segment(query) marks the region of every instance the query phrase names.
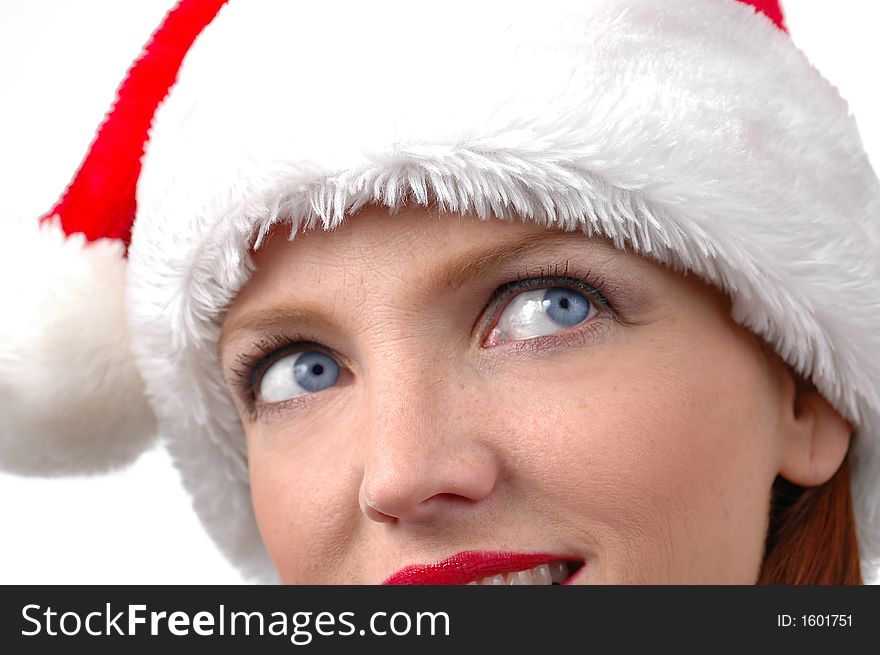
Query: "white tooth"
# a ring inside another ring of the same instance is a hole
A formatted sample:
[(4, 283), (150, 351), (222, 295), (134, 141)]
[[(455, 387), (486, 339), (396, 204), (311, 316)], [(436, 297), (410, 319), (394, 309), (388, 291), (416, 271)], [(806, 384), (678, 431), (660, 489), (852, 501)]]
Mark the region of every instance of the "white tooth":
[(493, 586), (504, 585), (506, 584), (505, 578), (503, 574), (496, 574), (496, 575), (485, 577), (481, 582), (482, 585), (489, 585)]
[(564, 562), (554, 562), (549, 565), (549, 569), (551, 574), (551, 581), (562, 584), (568, 576), (567, 567)]
[(531, 573), (527, 570), (525, 571), (514, 572), (509, 574), (508, 585), (532, 585), (533, 583)]
[(552, 582), (552, 578), (550, 568), (547, 564), (542, 564), (532, 570), (532, 575), (534, 580), (534, 584), (539, 585), (550, 585)]
[(510, 572), (505, 574), (505, 585), (515, 585), (519, 584), (517, 577), (516, 572)]
[(478, 582), (476, 581), (470, 581), (472, 582), (468, 582), (467, 585), (478, 585)]
[(527, 570), (525, 571), (521, 571), (517, 574), (519, 578), (521, 585), (533, 585), (534, 583), (533, 575), (531, 570)]

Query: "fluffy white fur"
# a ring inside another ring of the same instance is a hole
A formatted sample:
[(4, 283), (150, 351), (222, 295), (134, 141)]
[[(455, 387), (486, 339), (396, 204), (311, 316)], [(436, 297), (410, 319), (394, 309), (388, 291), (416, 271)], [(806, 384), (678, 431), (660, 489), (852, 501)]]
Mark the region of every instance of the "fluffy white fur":
[(126, 264), (121, 241), (102, 240), (87, 245), (81, 234), (66, 238), (57, 221), (41, 225), (35, 220), (5, 223), (0, 241), (0, 265), (4, 282), (0, 287), (0, 306), (5, 308), (0, 334), (0, 468), (19, 473), (44, 475), (105, 471), (131, 462), (154, 440), (155, 420), (144, 394), (144, 386), (130, 350), (130, 334), (123, 303)]
[(858, 526), (865, 567), (880, 554), (880, 190), (844, 101), (783, 32), (750, 8), (732, 0), (585, 0), (578, 2), (308, 3), (233, 0), (194, 44), (171, 94), (157, 115), (138, 190), (139, 215), (130, 252), (128, 308), (137, 359), (163, 433), (208, 532), (244, 573), (259, 581), (276, 580), (250, 508), (244, 435), (220, 373), (215, 344), (225, 308), (252, 271), (248, 247), (281, 219), (298, 229), (332, 229), (368, 202), (389, 206), (435, 201), (440, 209), (494, 219), (521, 216), (560, 229), (599, 233), (676, 269), (688, 269), (731, 293), (734, 318), (766, 339), (795, 369), (812, 378), (820, 390), (857, 428), (853, 458)]

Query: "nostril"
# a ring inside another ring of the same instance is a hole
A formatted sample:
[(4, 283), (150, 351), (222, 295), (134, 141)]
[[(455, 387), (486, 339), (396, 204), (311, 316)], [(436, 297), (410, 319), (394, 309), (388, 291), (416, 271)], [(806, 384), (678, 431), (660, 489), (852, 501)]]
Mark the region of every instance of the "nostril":
[(359, 505), (362, 513), (370, 519), (377, 522), (392, 522), (396, 520), (396, 517), (383, 511), (376, 507), (374, 503), (367, 499), (362, 488), (359, 497)]
[(438, 493), (423, 501), (426, 504), (449, 504), (472, 503), (477, 502), (472, 499), (455, 493)]

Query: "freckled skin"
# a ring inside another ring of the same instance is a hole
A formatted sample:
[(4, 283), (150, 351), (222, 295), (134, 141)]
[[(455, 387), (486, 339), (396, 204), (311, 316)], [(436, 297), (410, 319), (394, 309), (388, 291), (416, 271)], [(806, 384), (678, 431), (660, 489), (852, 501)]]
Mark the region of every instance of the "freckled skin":
[[(432, 295), (413, 294), (418, 282), (457, 253), (548, 230), (532, 223), (434, 215), (423, 208), (411, 208), (391, 217), (383, 209), (367, 208), (333, 233), (314, 231), (290, 241), (278, 230), (253, 257), (258, 269), (228, 310), (226, 324), (257, 309), (283, 304), (321, 308), (333, 324), (320, 330), (320, 342), (344, 357), (351, 374), (342, 384), (316, 392), (308, 405), (274, 413), (269, 420), (248, 421), (242, 399), (233, 393), (246, 431), (253, 503), (263, 540), (285, 583), (379, 583), (404, 565), (433, 562), (463, 550), (549, 551), (572, 554), (587, 561), (580, 583), (755, 583), (761, 566), (771, 487), (776, 476), (806, 459), (804, 434), (834, 431), (825, 424), (808, 426), (794, 410), (795, 384), (785, 365), (767, 353), (755, 335), (731, 321), (727, 296), (698, 280), (578, 232), (564, 235), (568, 245), (524, 258), (450, 292), (438, 287)], [(526, 268), (566, 262), (604, 277), (626, 310), (622, 323), (603, 315), (593, 336), (540, 349), (517, 349), (513, 342), (480, 349), (485, 334), (472, 334), (493, 291)], [(815, 450), (827, 461), (813, 484), (829, 478), (845, 454), (845, 447)], [(250, 342), (245, 336), (223, 346), (224, 370)]]

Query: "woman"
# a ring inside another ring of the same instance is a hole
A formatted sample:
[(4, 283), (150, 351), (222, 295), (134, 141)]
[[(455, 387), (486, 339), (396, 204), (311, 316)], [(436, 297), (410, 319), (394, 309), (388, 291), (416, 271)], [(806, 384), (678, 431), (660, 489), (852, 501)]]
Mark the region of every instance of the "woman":
[[(127, 461), (153, 433), (153, 411), (209, 532), (229, 557), (254, 578), (292, 582), (529, 582), (861, 582), (859, 564), (877, 557), (876, 453), (878, 428), (878, 185), (840, 98), (790, 43), (776, 8), (723, 0), (676, 2), (587, 2), (546, 8), (485, 4), (415, 22), (399, 7), (347, 7), (346, 23), (336, 25), (333, 10), (233, 3), (213, 18), (216, 6), (184, 4), (163, 28), (188, 56), (155, 120), (138, 182), (136, 220), (130, 195), (80, 194), (76, 182), (45, 225), (100, 241), (80, 249), (113, 267), (112, 235), (128, 245), (125, 322), (130, 328), (134, 363), (126, 363), (124, 343), (109, 366), (118, 376), (103, 391), (129, 411), (104, 417), (107, 432), (86, 429), (109, 462)], [(3, 453), (22, 471), (70, 461), (53, 441), (38, 456)], [(97, 144), (127, 142), (132, 115), (121, 100)], [(166, 48), (153, 48), (164, 72), (147, 80), (157, 102), (178, 71)], [(292, 25), (330, 25), (338, 31), (338, 51), (306, 31), (289, 40)], [(147, 96), (136, 68), (119, 98)], [(92, 148), (91, 170), (108, 171), (99, 148)], [(108, 220), (95, 219), (96, 196), (105, 203)], [(321, 66), (301, 66), (320, 46)], [(229, 46), (257, 33), (245, 50)], [(190, 50), (185, 39), (207, 26)]]
[[(517, 567), (550, 581), (548, 564), (567, 559), (580, 568), (572, 583), (675, 582), (753, 583), (761, 573), (773, 483), (777, 476), (804, 487), (833, 486), (848, 447), (851, 428), (818, 392), (791, 373), (753, 334), (732, 321), (727, 297), (691, 276), (682, 276), (604, 241), (524, 223), (441, 218), (423, 209), (409, 209), (396, 217), (371, 208), (336, 230), (288, 239), (281, 230), (255, 253), (256, 271), (227, 313), (219, 348), (247, 438), (252, 497), (261, 532), (282, 580), (310, 582), (380, 582), (407, 562), (440, 561), (454, 548), (563, 554), (524, 564), (476, 557), (467, 576), (502, 584), (501, 572), (474, 575), (472, 568), (504, 566), (511, 585), (524, 580)], [(814, 511), (833, 521), (829, 540), (806, 546), (823, 581), (854, 582), (859, 572), (849, 505)], [(798, 521), (787, 519), (787, 530), (798, 530)], [(845, 550), (828, 561), (830, 548)]]

